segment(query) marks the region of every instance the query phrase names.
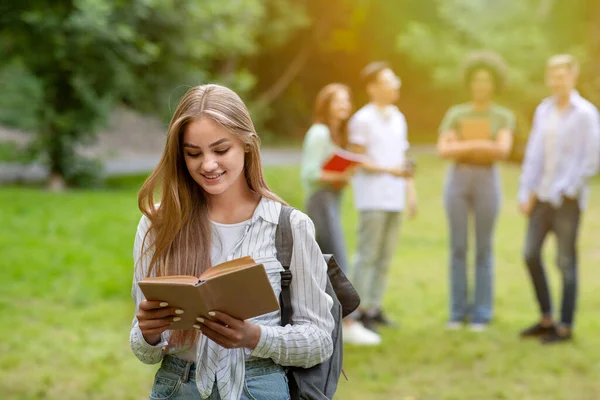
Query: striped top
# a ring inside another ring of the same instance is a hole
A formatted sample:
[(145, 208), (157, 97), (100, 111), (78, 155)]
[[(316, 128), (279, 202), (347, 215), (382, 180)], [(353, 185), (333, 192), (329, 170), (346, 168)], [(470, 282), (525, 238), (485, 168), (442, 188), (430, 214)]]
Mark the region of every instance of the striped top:
[[(255, 349), (226, 349), (201, 335), (197, 348), (196, 384), (202, 397), (207, 398), (211, 393), (216, 378), (219, 395), (224, 400), (239, 400), (243, 391), (246, 359), (269, 358), (279, 365), (286, 366), (311, 367), (328, 359), (333, 351), (331, 333), (334, 327), (334, 320), (330, 310), (334, 302), (325, 291), (327, 280), (327, 268), (320, 249), (315, 240), (314, 225), (308, 217), (297, 209), (291, 213), (291, 227), (294, 241), (290, 269), (293, 275), (291, 283), (291, 297), (293, 309), (292, 325), (280, 326), (280, 315), (279, 311), (254, 318), (249, 321), (261, 327), (260, 339)], [(242, 239), (226, 258), (230, 260), (247, 255), (264, 265), (276, 296), (281, 292), (281, 273), (283, 268), (276, 258), (275, 235), (282, 204), (263, 197), (246, 228)], [(145, 342), (134, 316), (130, 337), (130, 345), (135, 355), (144, 363), (153, 364), (162, 360), (169, 335), (168, 331), (164, 333), (161, 342), (153, 346)], [(137, 313), (139, 304), (144, 298), (137, 282), (147, 275), (149, 256), (141, 257), (143, 238), (150, 222), (143, 216), (138, 227), (134, 247), (135, 264), (132, 291)], [(188, 349), (173, 349), (174, 356)]]

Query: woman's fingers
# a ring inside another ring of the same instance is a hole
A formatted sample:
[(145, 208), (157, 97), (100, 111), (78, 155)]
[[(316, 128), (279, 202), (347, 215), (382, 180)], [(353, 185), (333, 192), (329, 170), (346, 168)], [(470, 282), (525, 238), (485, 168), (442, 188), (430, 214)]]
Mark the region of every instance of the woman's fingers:
[(212, 331), (215, 332), (224, 337), (234, 341), (240, 339), (243, 332), (237, 332), (236, 327), (234, 326), (225, 325), (222, 323), (215, 321), (211, 321), (206, 319), (198, 318), (197, 320), (200, 324), (202, 326), (202, 330), (208, 328)]
[(232, 348), (236, 347), (232, 341), (227, 337), (217, 332), (210, 327), (203, 323), (200, 330), (202, 334), (221, 346), (225, 348)]
[[(165, 318), (171, 316), (177, 316), (183, 314), (183, 311), (172, 307), (158, 308), (150, 308), (142, 309), (141, 306), (136, 316), (138, 320), (158, 319)], [(142, 304), (140, 302), (140, 307)]]
[(150, 329), (154, 329), (163, 327), (167, 326), (167, 327), (171, 325), (173, 321), (173, 317), (167, 317), (169, 318), (154, 319), (150, 319), (138, 321), (138, 324), (141, 330), (144, 331)]
[(212, 340), (224, 347), (229, 348), (247, 348), (254, 349), (260, 338), (260, 328), (248, 322), (234, 318), (226, 314), (217, 312), (212, 312), (208, 314), (217, 321), (200, 318), (196, 318), (203, 333)]
[(232, 327), (234, 329), (237, 327), (241, 327), (245, 324), (243, 320), (239, 320), (219, 311), (211, 311), (213, 312), (209, 312), (209, 315), (226, 326)]
[(168, 302), (158, 301), (154, 301), (144, 300), (140, 302), (139, 307), (140, 310), (148, 310), (159, 309), (164, 308), (168, 306)]
[(168, 324), (163, 326), (151, 329), (143, 330), (142, 331), (143, 335), (148, 336), (159, 335), (169, 329), (171, 324)]

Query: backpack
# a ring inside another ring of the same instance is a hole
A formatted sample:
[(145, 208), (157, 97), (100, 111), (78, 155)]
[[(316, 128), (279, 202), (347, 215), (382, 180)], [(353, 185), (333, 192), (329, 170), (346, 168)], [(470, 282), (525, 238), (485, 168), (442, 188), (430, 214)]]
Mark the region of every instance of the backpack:
[[(332, 255), (324, 255), (328, 270), (328, 278), (326, 292), (333, 299), (332, 314), (335, 321), (335, 325), (332, 333), (333, 351), (331, 358), (310, 368), (290, 367), (286, 369), (289, 385), (291, 400), (325, 400), (332, 399), (335, 393), (342, 370), (343, 352), (342, 327), (342, 318), (354, 311), (360, 303), (359, 295), (337, 264)], [(280, 297), (281, 315), (281, 325), (285, 326), (290, 323), (293, 312), (291, 303), (290, 284), (293, 277), (289, 268), (291, 261), (293, 242), (290, 219), (292, 207), (282, 206), (276, 233), (276, 244), (277, 258), (284, 268), (281, 274), (281, 284), (282, 288)]]

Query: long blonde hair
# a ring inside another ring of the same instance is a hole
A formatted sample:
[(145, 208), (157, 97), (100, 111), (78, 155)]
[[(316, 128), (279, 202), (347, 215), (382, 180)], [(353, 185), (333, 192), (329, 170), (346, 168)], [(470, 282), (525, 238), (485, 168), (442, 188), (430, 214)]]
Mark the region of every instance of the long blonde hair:
[[(250, 189), (263, 197), (284, 203), (279, 197), (270, 191), (263, 174), (259, 148), (260, 142), (247, 108), (239, 96), (230, 89), (214, 84), (192, 87), (181, 100), (172, 118), (168, 129), (165, 149), (157, 166), (141, 187), (138, 196), (138, 204), (141, 211), (150, 221), (150, 227), (145, 236), (142, 248), (152, 253), (147, 276), (186, 275), (198, 276), (211, 266), (211, 239), (212, 233), (208, 216), (208, 204), (206, 194), (190, 175), (185, 164), (182, 145), (185, 129), (190, 123), (203, 117), (210, 118), (228, 130), (245, 146), (244, 175)], [(170, 348), (194, 344), (199, 337), (198, 333), (191, 331), (174, 331), (169, 342)], [(160, 202), (156, 204), (154, 196), (158, 189)]]

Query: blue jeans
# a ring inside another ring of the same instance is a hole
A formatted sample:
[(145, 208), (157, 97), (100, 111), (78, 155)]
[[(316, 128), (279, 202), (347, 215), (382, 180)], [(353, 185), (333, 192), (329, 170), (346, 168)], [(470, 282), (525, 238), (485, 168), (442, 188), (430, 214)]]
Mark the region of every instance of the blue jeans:
[(315, 226), (316, 240), (323, 254), (332, 254), (343, 272), (347, 275), (347, 253), (341, 219), (341, 191), (323, 188), (318, 190), (310, 195), (306, 202), (306, 212), (313, 222)]
[[(197, 400), (202, 399), (196, 387), (195, 376), (196, 370), (195, 363), (187, 361), (171, 356), (165, 356), (159, 369), (156, 374), (150, 400)], [(290, 400), (287, 376), (283, 368), (269, 359), (263, 359), (246, 362), (245, 386), (240, 400)], [(221, 400), (215, 383), (213, 391), (207, 400)]]
[(529, 220), (524, 256), (531, 278), (542, 315), (547, 316), (552, 316), (552, 309), (548, 285), (545, 274), (545, 270), (541, 256), (542, 247), (547, 234), (551, 231), (555, 233), (558, 248), (557, 257), (557, 263), (562, 275), (562, 299), (561, 322), (570, 327), (573, 323), (576, 304), (577, 286), (577, 253), (576, 244), (581, 212), (577, 200), (569, 199), (564, 199), (563, 203), (558, 209), (554, 209), (551, 204), (538, 201), (532, 210)]
[[(488, 323), (493, 316), (493, 282), (494, 278), (493, 235), (501, 198), (501, 191), (499, 174), (495, 166), (479, 166), (456, 164), (450, 169), (445, 188), (445, 206), (449, 224), (450, 250), (450, 321), (456, 322), (463, 321), (470, 317), (472, 323)], [(467, 268), (469, 213), (474, 215), (476, 253), (475, 258), (475, 288), (473, 301), (470, 305), (468, 291)]]

